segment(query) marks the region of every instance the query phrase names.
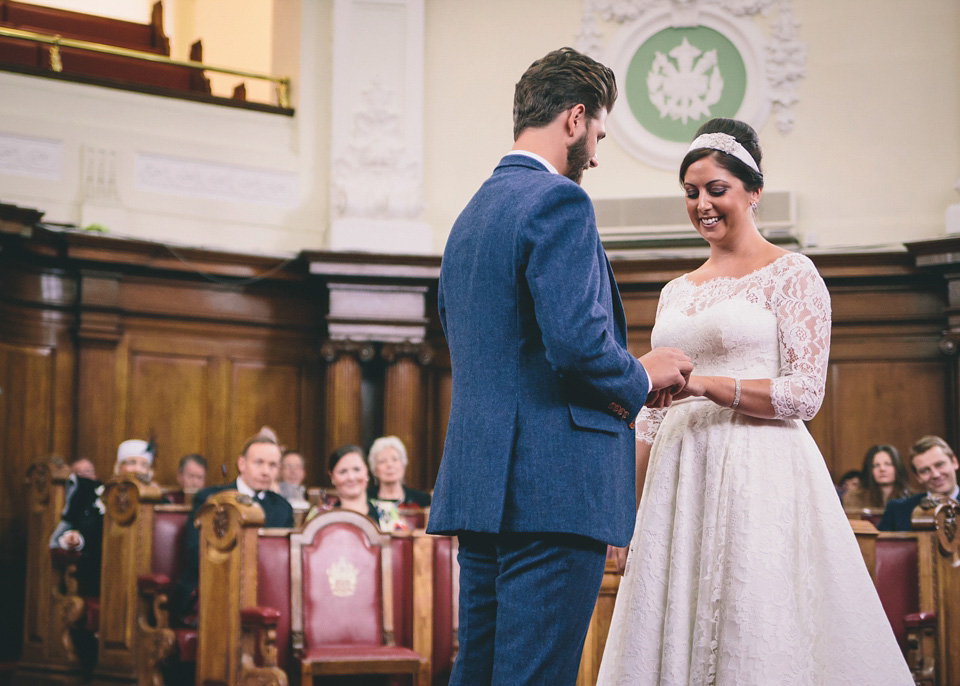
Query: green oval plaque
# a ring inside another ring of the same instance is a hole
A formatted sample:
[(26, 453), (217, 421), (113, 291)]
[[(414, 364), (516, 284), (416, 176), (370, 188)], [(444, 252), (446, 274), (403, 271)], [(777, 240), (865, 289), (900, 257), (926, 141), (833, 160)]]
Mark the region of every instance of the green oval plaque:
[(635, 52), (629, 63), (624, 86), (630, 111), (639, 124), (652, 135), (667, 141), (682, 143), (690, 141), (701, 124), (713, 117), (734, 117), (742, 105), (746, 89), (746, 68), (740, 53), (730, 40), (716, 30), (701, 25), (696, 27), (666, 28), (649, 37)]

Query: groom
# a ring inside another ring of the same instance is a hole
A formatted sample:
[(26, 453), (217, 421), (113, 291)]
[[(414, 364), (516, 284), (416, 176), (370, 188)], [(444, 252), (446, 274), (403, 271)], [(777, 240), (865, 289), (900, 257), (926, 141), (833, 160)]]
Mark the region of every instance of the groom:
[(459, 652), (450, 683), (474, 686), (484, 684), (574, 684), (589, 619), (598, 595), (607, 544), (627, 545), (635, 518), (635, 474), (633, 421), (650, 391), (683, 383), (693, 364), (680, 350), (660, 348), (637, 360), (626, 350), (626, 324), (617, 286), (597, 232), (592, 203), (579, 184), (583, 170), (597, 166), (596, 150), (618, 92), (612, 70), (567, 47), (534, 62), (516, 85), (514, 105), (514, 145), (459, 216), (446, 243), (439, 285), (439, 311), (452, 358), (453, 394), (444, 450), (434, 495), (428, 531), (459, 536), (460, 587)]

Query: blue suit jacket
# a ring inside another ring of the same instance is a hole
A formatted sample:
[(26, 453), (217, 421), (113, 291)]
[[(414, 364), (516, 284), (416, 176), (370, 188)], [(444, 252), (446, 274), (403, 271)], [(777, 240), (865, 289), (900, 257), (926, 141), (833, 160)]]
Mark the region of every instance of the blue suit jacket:
[(911, 514), (923, 498), (927, 496), (927, 493), (919, 493), (906, 498), (890, 500), (886, 506), (880, 523), (877, 528), (882, 531), (912, 531)]
[(597, 231), (592, 203), (580, 186), (524, 155), (507, 155), (458, 217), (445, 246), (439, 285), (439, 312), (451, 355), (453, 391), (443, 457), (436, 484), (429, 523), (429, 532), (568, 532), (619, 545), (629, 543), (635, 518), (635, 445), (632, 423), (648, 394), (646, 372), (626, 348), (626, 324), (619, 293)]

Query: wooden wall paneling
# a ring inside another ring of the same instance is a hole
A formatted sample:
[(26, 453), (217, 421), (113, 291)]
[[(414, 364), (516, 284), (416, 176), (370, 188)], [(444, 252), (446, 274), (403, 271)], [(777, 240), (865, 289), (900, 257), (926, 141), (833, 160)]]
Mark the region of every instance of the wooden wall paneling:
[[(28, 494), (24, 486), (24, 478), (31, 463), (49, 456), (53, 444), (55, 373), (53, 349), (45, 347), (11, 346), (0, 343), (0, 476), (0, 582), (3, 588), (24, 588), (25, 582), (27, 515), (29, 509)], [(17, 659), (23, 637), (24, 597), (22, 593), (9, 593), (5, 602), (7, 610), (0, 614), (0, 658)]]
[(175, 484), (179, 459), (187, 453), (205, 454), (208, 450), (205, 439), (211, 429), (208, 423), (211, 403), (218, 400), (212, 392), (211, 359), (205, 356), (160, 355), (135, 351), (130, 352), (130, 370), (127, 391), (126, 438), (156, 439), (154, 470), (154, 480), (165, 485)]
[(77, 336), (78, 355), (77, 418), (77, 446), (76, 457), (87, 457), (93, 461), (101, 478), (106, 478), (113, 473), (117, 447), (121, 439), (122, 425), (117, 419), (123, 417), (123, 372), (125, 368), (123, 351), (118, 351), (122, 336), (122, 323), (118, 305), (121, 275), (115, 273), (84, 270), (80, 274), (79, 291), (80, 307)]
[(277, 434), (282, 445), (300, 438), (301, 403), (303, 396), (302, 387), (306, 377), (304, 365), (261, 360), (242, 360), (234, 359), (230, 361), (231, 373), (231, 388), (228, 403), (230, 410), (229, 426), (233, 428), (229, 455), (238, 456), (245, 442), (264, 425), (270, 426)]
[(833, 396), (829, 416), (832, 427), (832, 441), (830, 445), (828, 465), (835, 477), (849, 469), (859, 469), (867, 449), (877, 443), (893, 444), (905, 459), (913, 442), (925, 434), (947, 435), (949, 424), (949, 404), (943, 360), (925, 360), (841, 362), (832, 365), (831, 392)]
[[(38, 268), (22, 257), (17, 249), (4, 246), (0, 250), (0, 480), (0, 586), (10, 589), (24, 588), (29, 574), (31, 596), (25, 602), (23, 594), (10, 593), (0, 618), (0, 662), (16, 660), (20, 654), (25, 628), (36, 637), (38, 621), (49, 626), (49, 597), (37, 604), (37, 593), (45, 594), (49, 581), (49, 557), (43, 571), (34, 566), (28, 570), (25, 532), (37, 522), (28, 521), (29, 504), (23, 480), (30, 464), (57, 454), (68, 460), (73, 456), (74, 424), (75, 360), (73, 342), (74, 311), (77, 289), (71, 276), (59, 269)], [(48, 646), (35, 646), (27, 651), (30, 658), (42, 662)], [(31, 609), (30, 625), (24, 622), (24, 608)]]
[[(0, 344), (0, 476), (0, 582), (3, 588), (24, 588), (26, 576), (26, 548), (27, 516), (30, 506), (24, 479), (30, 464), (49, 455), (52, 443), (53, 417), (53, 352), (47, 348), (32, 348)], [(8, 610), (0, 614), (0, 659), (12, 660), (17, 658), (23, 637), (24, 597), (23, 593), (8, 593), (4, 603)]]
[(383, 435), (397, 435), (405, 445), (408, 455), (408, 463), (405, 475), (405, 482), (416, 489), (428, 488), (425, 460), (426, 442), (426, 388), (422, 365), (429, 364), (433, 354), (432, 349), (423, 344), (385, 344), (381, 352), (387, 364), (384, 382)]

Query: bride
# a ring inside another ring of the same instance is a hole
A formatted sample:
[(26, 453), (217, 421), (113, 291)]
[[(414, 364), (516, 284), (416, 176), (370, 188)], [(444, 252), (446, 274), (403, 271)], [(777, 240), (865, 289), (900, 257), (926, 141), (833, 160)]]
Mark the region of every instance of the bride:
[(681, 392), (660, 391), (638, 418), (637, 492), (640, 497), (634, 535), (628, 555), (597, 684), (684, 686), (852, 685), (857, 684), (910, 686), (912, 679), (882, 608), (818, 448), (800, 420), (811, 420), (822, 402), (829, 354), (830, 302), (826, 288), (810, 259), (769, 244), (757, 230), (753, 212), (762, 193), (761, 154), (755, 131), (744, 122), (715, 118), (701, 127), (679, 170), (690, 221), (711, 247), (703, 266), (666, 284), (661, 295), (651, 344), (681, 348), (693, 359), (696, 373)]

